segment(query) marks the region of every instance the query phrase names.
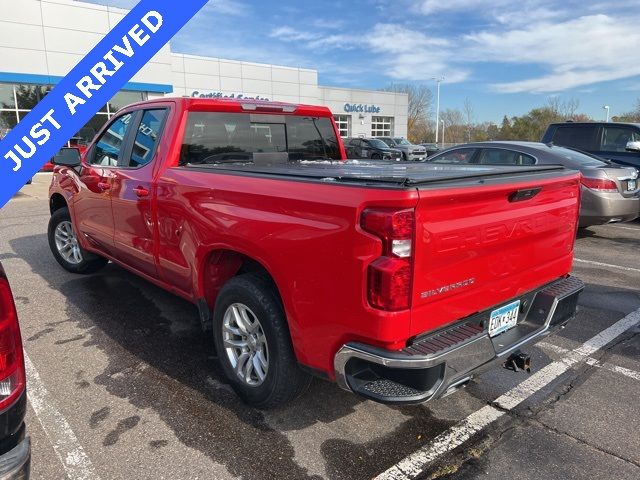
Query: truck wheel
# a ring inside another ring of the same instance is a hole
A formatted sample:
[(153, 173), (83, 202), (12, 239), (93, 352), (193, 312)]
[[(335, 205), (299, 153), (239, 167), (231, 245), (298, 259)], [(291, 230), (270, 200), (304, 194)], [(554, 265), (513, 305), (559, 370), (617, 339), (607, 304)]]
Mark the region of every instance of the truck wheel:
[(68, 208), (62, 208), (55, 211), (51, 216), (48, 227), (48, 237), (49, 245), (54, 257), (63, 268), (72, 273), (85, 274), (93, 273), (104, 267), (108, 262), (108, 260), (88, 252), (81, 248), (77, 240), (76, 234), (72, 222)]
[(260, 275), (250, 273), (235, 277), (228, 281), (221, 290), (216, 301), (214, 312), (214, 340), (221, 368), (235, 391), (245, 402), (255, 407), (266, 409), (282, 406), (300, 395), (310, 383), (310, 376), (301, 370), (295, 357), (283, 308), (276, 290), (268, 279)]

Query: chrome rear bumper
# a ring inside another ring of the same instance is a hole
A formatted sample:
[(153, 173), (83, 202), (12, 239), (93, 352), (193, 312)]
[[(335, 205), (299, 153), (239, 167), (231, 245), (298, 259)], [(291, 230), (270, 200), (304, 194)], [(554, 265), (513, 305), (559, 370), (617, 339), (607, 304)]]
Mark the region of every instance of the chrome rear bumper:
[(334, 359), (336, 379), (340, 387), (379, 402), (400, 404), (420, 403), (447, 395), (468, 382), (472, 377), (505, 360), (512, 353), (565, 325), (575, 314), (578, 297), (585, 285), (575, 277), (567, 277), (520, 297), (523, 306), (517, 326), (505, 333), (493, 338), (489, 337), (486, 326), (492, 309), (473, 316), (437, 332), (416, 339), (403, 350), (391, 351), (359, 343), (348, 343), (339, 350)]

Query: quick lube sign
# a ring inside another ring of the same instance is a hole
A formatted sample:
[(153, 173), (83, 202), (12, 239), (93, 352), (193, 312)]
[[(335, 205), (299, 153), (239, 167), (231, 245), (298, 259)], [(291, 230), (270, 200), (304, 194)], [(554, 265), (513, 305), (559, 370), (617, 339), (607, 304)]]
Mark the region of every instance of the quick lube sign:
[(58, 85), (0, 142), (0, 206), (4, 206), (24, 184), (132, 78), (207, 2), (207, 0), (141, 0), (129, 13)]
[(375, 105), (355, 104), (350, 104), (348, 103), (344, 105), (344, 111), (348, 113), (374, 113), (376, 114), (381, 112), (381, 108)]

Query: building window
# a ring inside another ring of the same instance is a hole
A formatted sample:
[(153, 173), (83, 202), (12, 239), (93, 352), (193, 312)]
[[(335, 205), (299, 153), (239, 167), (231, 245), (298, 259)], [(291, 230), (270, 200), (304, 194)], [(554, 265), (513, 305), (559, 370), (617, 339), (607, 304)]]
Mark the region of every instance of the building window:
[[(7, 84), (0, 83), (0, 139), (4, 137), (10, 130), (30, 112), (32, 108), (48, 94), (53, 89), (53, 85)], [(99, 111), (71, 140), (81, 144), (89, 143), (101, 127), (121, 108), (129, 104), (147, 99), (147, 93), (135, 91), (119, 91), (112, 100)]]
[(338, 127), (341, 137), (346, 138), (351, 136), (351, 121), (352, 117), (349, 115), (334, 115), (334, 119)]
[(374, 116), (372, 119), (372, 137), (394, 137), (394, 127), (393, 123), (394, 121), (393, 117), (385, 117)]

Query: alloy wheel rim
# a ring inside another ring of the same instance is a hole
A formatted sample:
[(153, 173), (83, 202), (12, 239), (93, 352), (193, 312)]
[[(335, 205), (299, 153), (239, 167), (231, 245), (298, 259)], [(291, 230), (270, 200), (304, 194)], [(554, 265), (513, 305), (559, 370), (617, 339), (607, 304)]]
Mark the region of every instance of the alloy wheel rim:
[(227, 357), (237, 377), (245, 384), (254, 387), (260, 386), (265, 380), (268, 372), (269, 354), (265, 334), (258, 317), (245, 305), (240, 303), (234, 303), (227, 308), (223, 317), (223, 343)]
[(55, 243), (58, 252), (65, 261), (71, 264), (76, 265), (80, 264), (83, 259), (81, 250), (71, 223), (70, 221), (63, 221), (58, 224), (55, 230)]

